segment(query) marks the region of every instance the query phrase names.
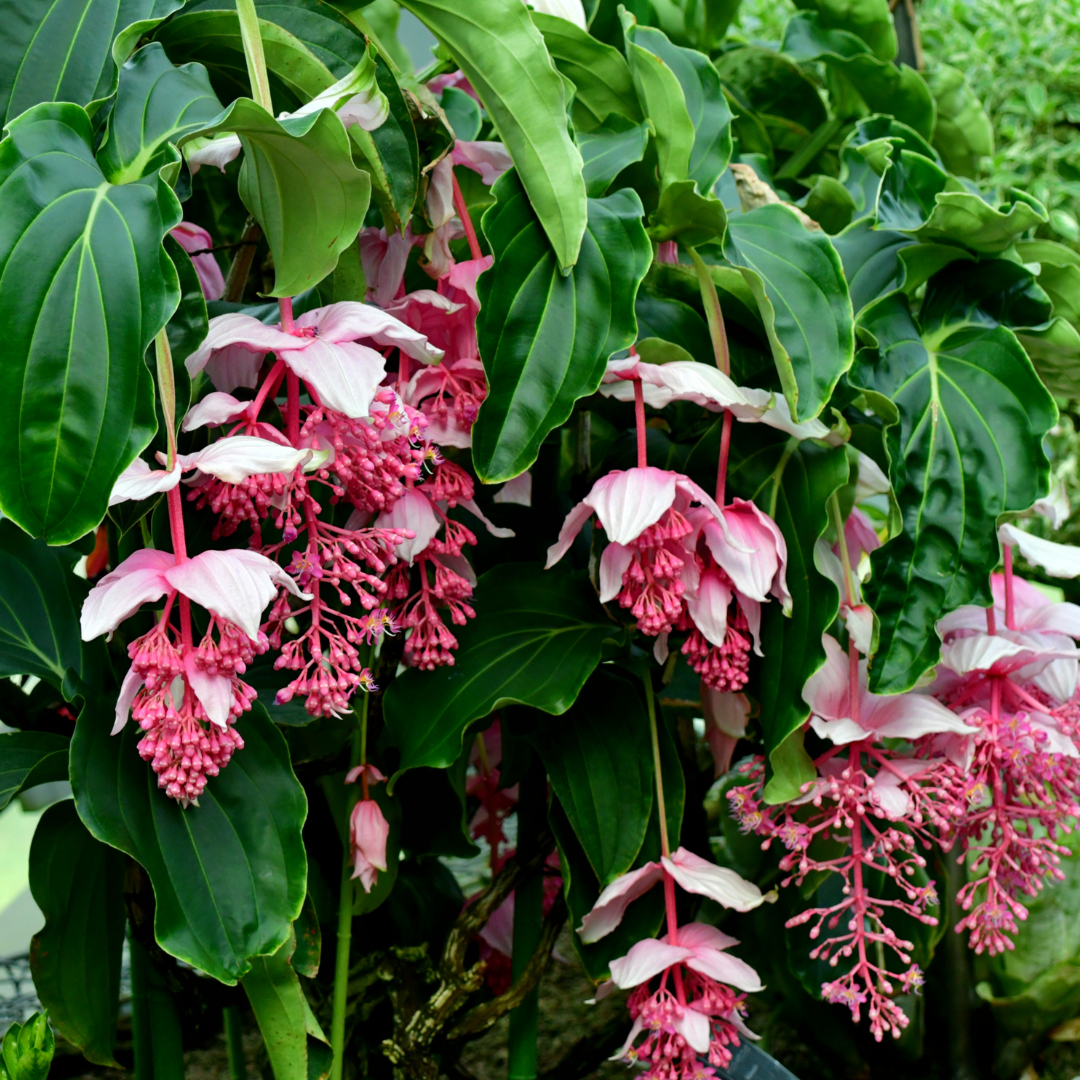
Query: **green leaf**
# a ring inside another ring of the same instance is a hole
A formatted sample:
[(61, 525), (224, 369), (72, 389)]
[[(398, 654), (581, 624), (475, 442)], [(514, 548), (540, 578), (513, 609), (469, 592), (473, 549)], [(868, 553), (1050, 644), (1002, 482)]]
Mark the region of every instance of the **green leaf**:
[(823, 175), (814, 178), (813, 186), (805, 199), (801, 201), (801, 207), (811, 219), (817, 222), (830, 236), (834, 236), (849, 225), (856, 211), (855, 198), (842, 183), (832, 177)]
[(791, 413), (800, 421), (817, 416), (828, 401), (837, 382), (853, 361), (854, 323), (852, 304), (839, 255), (826, 234), (806, 230), (792, 210), (782, 205), (768, 205), (730, 219), (723, 254), (740, 269), (757, 301)]
[(31, 539), (11, 521), (0, 520), (0, 676), (18, 674), (35, 675), (60, 688), (68, 669), (83, 675), (83, 651), (78, 613), (87, 587), (73, 572), (74, 552), (49, 548), (43, 541)]
[(0, 417), (13, 447), (0, 472), (0, 505), (6, 515), (32, 534), (59, 545), (80, 538), (103, 518), (115, 479), (148, 443), (154, 429), (152, 384), (143, 360), (144, 351), (175, 309), (179, 296), (175, 269), (160, 244), (165, 233), (180, 221), (180, 209), (172, 190), (157, 176), (118, 188), (109, 184), (92, 156), (93, 132), (85, 110), (63, 103), (39, 105), (9, 124), (9, 137), (0, 144), (0, 216), (6, 224), (0, 243), (0, 303), (8, 314), (5, 362), (0, 370)]
[(633, 123), (640, 123), (642, 116), (627, 61), (618, 50), (597, 40), (568, 20), (557, 16), (533, 12), (532, 17), (559, 72), (570, 80), (576, 88), (572, 111), (580, 142), (580, 132), (595, 130), (613, 114), (623, 117)]
[(130, 721), (119, 738), (108, 735), (113, 721), (113, 703), (99, 699), (88, 703), (78, 718), (71, 750), (71, 778), (80, 817), (95, 837), (135, 858), (146, 869), (155, 892), (155, 937), (165, 951), (230, 985), (249, 972), (256, 957), (272, 954), (290, 937), (292, 921), (299, 915), (306, 892), (306, 857), (301, 834), (307, 807), (305, 794), (292, 771), (285, 742), (258, 702), (236, 725), (245, 743), (216, 778), (211, 778), (197, 805), (185, 809), (158, 788), (155, 774), (136, 752), (141, 731)]
[(885, 166), (877, 201), (877, 221), (879, 227), (917, 233), (935, 212), (938, 198), (948, 184), (947, 174), (935, 162), (920, 154), (902, 148)]
[[(174, 381), (176, 389), (176, 419), (179, 424), (190, 405), (191, 380), (184, 362), (198, 348), (208, 333), (208, 315), (201, 284), (190, 256), (170, 234), (164, 239), (164, 246), (176, 269), (181, 291), (180, 303), (166, 327), (173, 364)], [(156, 364), (156, 359), (151, 352), (147, 354), (147, 364)]]
[(1023, 265), (1006, 259), (988, 259), (979, 262), (962, 273), (940, 272), (929, 279), (920, 311), (920, 323), (924, 333), (948, 325), (958, 327), (962, 324), (991, 326), (1002, 325), (1012, 328), (1039, 326), (1050, 321), (1053, 306), (1048, 295), (1036, 282), (1035, 275)]
[(1065, 318), (1075, 326), (1080, 326), (1080, 254), (1064, 245), (1048, 240), (1018, 241), (1016, 246), (1017, 254), (1025, 264), (1039, 263), (1037, 275), (1038, 284), (1047, 294), (1053, 303), (1054, 315)]
[(119, 1067), (113, 1056), (116, 1041), (122, 954), (125, 933), (126, 911), (123, 897), (125, 860), (122, 854), (93, 838), (78, 817), (74, 803), (67, 799), (48, 808), (37, 825), (30, 850), (29, 881), (32, 896), (45, 917), (45, 926), (32, 939), (30, 961), (36, 992), (60, 1034), (94, 1064)]
[(904, 278), (904, 266), (899, 257), (900, 251), (915, 245), (916, 241), (899, 232), (875, 228), (873, 218), (862, 218), (851, 225), (832, 240), (841, 259), (856, 317), (869, 303), (902, 286)]
[(918, 72), (909, 67), (893, 65), (891, 57), (881, 58), (874, 55), (867, 44), (856, 35), (841, 29), (828, 29), (818, 12), (806, 12), (792, 17), (785, 28), (781, 51), (802, 63), (819, 60), (850, 82), (872, 112), (890, 113), (928, 139), (933, 135), (935, 120), (935, 103), (929, 88)]
[(1048, 217), (1044, 208), (1034, 200), (1019, 198), (1004, 210), (993, 208), (979, 196), (960, 189), (960, 182), (950, 178), (945, 190), (937, 195), (935, 207), (926, 224), (917, 230), (916, 234), (920, 240), (951, 240), (961, 243), (978, 252), (995, 254), (1005, 251), (1026, 231), (1046, 223)]
[(43, 783), (66, 780), (68, 776), (68, 753), (70, 740), (60, 735), (47, 732), (27, 731), (17, 731), (0, 734), (0, 810), (4, 809), (19, 792)]
[(476, 616), (457, 632), (459, 643), (454, 665), (427, 672), (409, 669), (391, 683), (383, 702), (387, 742), (402, 752), (397, 775), (419, 766), (449, 767), (460, 755), (467, 726), (504, 704), (520, 702), (559, 716), (572, 705), (585, 681), (600, 661), (602, 643), (619, 632), (597, 601), (593, 589), (582, 577), (561, 571), (544, 571), (535, 565), (506, 563), (480, 576), (475, 593)]
[(662, 190), (657, 210), (650, 217), (649, 236), (658, 241), (667, 241), (677, 238), (687, 247), (694, 247), (712, 240), (723, 240), (727, 226), (727, 214), (721, 200), (700, 195), (694, 180), (686, 180), (670, 184)]
[(602, 197), (615, 179), (624, 168), (643, 159), (649, 136), (649, 126), (644, 123), (635, 124), (618, 114), (613, 114), (590, 132), (577, 132), (577, 141), (583, 157), (583, 172), (587, 194), (594, 198)]
[(651, 262), (652, 250), (641, 221), (642, 209), (638, 196), (628, 188), (588, 202), (589, 220), (577, 265), (565, 277), (515, 170), (502, 176), (493, 187), (498, 201), (483, 215), (482, 226), (499, 268), (479, 278), (480, 313), (476, 331), (489, 389), (473, 430), (473, 463), (484, 483), (495, 483), (519, 475), (534, 462), (546, 435), (567, 420), (575, 401), (596, 391), (609, 356), (632, 343), (637, 332), (633, 306), (637, 290)]
[(116, 86), (117, 66), (112, 55), (114, 39), (133, 24), (153, 25), (181, 6), (180, 0), (76, 0), (59, 5), (49, 0), (28, 0), (5, 10), (4, 34), (0, 36), (0, 127), (33, 106), (44, 102), (64, 101), (86, 106), (108, 97)]
[(938, 63), (924, 76), (936, 103), (937, 119), (933, 139), (933, 144), (949, 172), (974, 178), (980, 170), (981, 159), (994, 153), (994, 129), (981, 103), (968, 84), (963, 72), (946, 64)]
[(257, 957), (241, 981), (263, 1036), (275, 1080), (319, 1080), (329, 1072), (329, 1044), (310, 1008), (293, 964), (296, 936), (291, 935), (274, 955)]
[(1052, 393), (1065, 397), (1080, 397), (1080, 334), (1072, 323), (1063, 318), (1054, 318), (1048, 327), (1036, 330), (1029, 329), (1017, 331), (1017, 338), (1029, 356), (1042, 382)]
[(708, 57), (699, 52), (674, 45), (658, 30), (640, 26), (633, 31), (633, 43), (654, 55), (673, 72), (683, 92), (684, 103), (694, 131), (688, 169), (688, 178), (697, 182), (702, 193), (710, 193), (729, 161), (732, 150), (731, 121), (733, 117), (722, 91), (719, 75)]
[(636, 43), (637, 32), (648, 33), (648, 28), (639, 28), (634, 16), (624, 11), (621, 15), (627, 59), (636, 92), (645, 116), (653, 124), (661, 190), (673, 183), (688, 179), (695, 140), (695, 132), (681, 84), (672, 69), (654, 52)]
[(795, 6), (803, 10), (816, 11), (822, 27), (828, 30), (847, 31), (861, 39), (868, 45), (875, 56), (884, 61), (892, 61), (897, 54), (897, 41), (888, 0), (795, 0)]
[(35, 1012), (24, 1024), (12, 1023), (8, 1028), (0, 1045), (0, 1076), (6, 1080), (47, 1080), (55, 1050), (55, 1041), (48, 1019), (49, 1015)]
[(335, 269), (340, 254), (355, 241), (368, 207), (371, 187), (369, 176), (353, 164), (349, 138), (339, 118), (329, 109), (279, 122), (252, 100), (243, 98), (235, 100), (215, 125), (201, 129), (200, 136), (227, 131), (239, 135), (245, 151), (239, 177), (239, 191), (242, 201), (262, 227), (274, 258), (275, 279), (271, 297), (293, 296), (317, 284)]
[(1047, 490), (1049, 465), (1040, 441), (1057, 420), (1057, 410), (1015, 336), (1007, 328), (960, 324), (920, 332), (902, 295), (892, 293), (863, 313), (862, 324), (878, 341), (877, 357), (862, 351), (850, 376), (852, 383), (894, 400), (901, 419), (888, 435), (893, 487), (903, 515), (904, 531), (873, 554), (872, 604), (881, 624), (880, 647), (871, 670), (871, 688), (881, 693), (909, 690), (938, 657), (937, 621), (947, 612), (965, 603), (989, 604), (988, 576), (999, 558), (995, 521), (1002, 512), (1026, 509)]
[(182, 136), (203, 128), (221, 113), (222, 107), (212, 89), (205, 68), (195, 63), (175, 68), (158, 42), (139, 49), (121, 69), (115, 104), (110, 114), (105, 139), (98, 153), (98, 163), (106, 177), (112, 184), (125, 184), (141, 178), (165, 163), (168, 144), (177, 142)]
[(527, 8), (521, 4), (508, 4), (499, 0), (471, 0), (466, 6), (455, 0), (403, 0), (402, 5), (427, 25), (464, 71), (512, 158), (533, 209), (554, 250), (559, 267), (565, 271), (577, 262), (587, 222), (585, 186), (581, 173), (581, 157), (569, 134), (566, 117), (566, 91)]
[(531, 739), (546, 768), (552, 788), (602, 887), (630, 869), (642, 846), (653, 807), (654, 773), (647, 715), (640, 694), (628, 680), (602, 668), (594, 673), (564, 717), (541, 723)]

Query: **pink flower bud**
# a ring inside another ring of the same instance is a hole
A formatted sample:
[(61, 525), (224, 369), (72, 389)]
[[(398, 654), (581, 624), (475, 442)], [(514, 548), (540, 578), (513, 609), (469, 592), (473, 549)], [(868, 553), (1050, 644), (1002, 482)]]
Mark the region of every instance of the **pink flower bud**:
[(353, 809), (350, 821), (350, 837), (354, 871), (353, 878), (359, 877), (365, 891), (369, 894), (377, 879), (377, 871), (387, 871), (386, 848), (389, 826), (378, 804), (374, 800), (366, 799), (358, 802)]

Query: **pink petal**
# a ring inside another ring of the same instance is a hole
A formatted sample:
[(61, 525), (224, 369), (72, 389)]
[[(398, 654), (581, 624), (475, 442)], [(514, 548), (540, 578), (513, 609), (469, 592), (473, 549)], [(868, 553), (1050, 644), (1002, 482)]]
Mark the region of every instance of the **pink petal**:
[[(191, 377), (203, 370), (213, 353), (231, 346), (238, 346), (260, 363), (265, 354), (283, 349), (296, 349), (298, 341), (315, 341), (311, 339), (297, 338), (269, 326), (250, 316), (239, 313), (230, 313), (210, 319), (208, 335), (199, 347), (184, 363)], [(233, 387), (220, 386), (215, 382), (219, 389), (229, 390)], [(243, 362), (250, 365), (250, 361), (245, 358)], [(237, 385), (255, 385), (251, 382)]]
[(628, 402), (634, 401), (634, 382), (624, 376), (634, 374), (641, 380), (644, 400), (651, 408), (661, 409), (675, 401), (690, 401), (712, 411), (728, 409), (741, 420), (761, 417), (774, 397), (769, 391), (740, 387), (713, 365), (691, 361), (675, 361), (665, 364), (652, 364), (632, 358), (609, 361), (600, 391), (602, 395)]
[(144, 685), (144, 679), (136, 673), (132, 666), (127, 672), (121, 686), (115, 709), (115, 721), (110, 734), (115, 736), (125, 727), (130, 715), (133, 703), (139, 691)]
[(786, 543), (776, 524), (751, 502), (736, 498), (722, 513), (729, 535), (727, 538), (719, 528), (706, 526), (705, 539), (716, 561), (729, 575), (738, 591), (759, 602), (765, 602), (778, 581), (782, 597), (790, 605), (784, 581), (784, 570), (786, 559)]
[(369, 763), (354, 767), (347, 772), (345, 779), (345, 783), (347, 784), (356, 782), (362, 775), (366, 774), (369, 778), (369, 782), (374, 783), (385, 781), (386, 776), (375, 766)]
[(191, 431), (203, 426), (215, 427), (223, 425), (242, 416), (250, 406), (250, 402), (238, 400), (229, 393), (215, 391), (208, 394), (188, 411), (181, 425), (181, 431)]
[(972, 630), (983, 634), (987, 629), (986, 609), (972, 606), (965, 605), (945, 615), (937, 624), (937, 632), (944, 639), (961, 630)]
[(672, 966), (687, 959), (691, 954), (690, 949), (663, 943), (654, 939), (645, 939), (634, 944), (626, 955), (611, 962), (610, 969), (612, 980), (617, 987), (624, 989), (632, 988), (645, 982)]
[(956, 714), (927, 694), (914, 693), (886, 696), (866, 693), (863, 698), (860, 722), (864, 728), (882, 738), (916, 739), (926, 735), (948, 732), (964, 734), (970, 730)]
[(805, 684), (802, 693), (804, 699), (814, 714), (826, 720), (849, 719), (852, 711), (849, 696), (849, 672), (847, 655), (836, 640), (828, 635), (823, 635), (822, 640), (826, 653), (826, 662)]
[(874, 612), (867, 604), (859, 604), (850, 608), (846, 604), (841, 606), (841, 614), (844, 619), (846, 629), (854, 642), (859, 653), (865, 656), (869, 654), (873, 639)]
[(1065, 578), (1072, 578), (1080, 576), (1080, 549), (1071, 545), (1060, 544), (1034, 536), (1011, 524), (1003, 524), (998, 531), (998, 537), (1002, 544), (1012, 544), (1018, 548), (1028, 563), (1042, 567), (1050, 577)]
[(710, 897), (722, 905), (740, 911), (748, 911), (760, 905), (764, 899), (758, 887), (728, 868), (718, 866), (680, 847), (669, 858), (662, 858), (662, 865), (685, 891)]
[(209, 720), (224, 730), (230, 713), (234, 695), (231, 677), (223, 675), (211, 675), (199, 666), (193, 653), (189, 653), (185, 658), (185, 674), (188, 682), (203, 707)]
[(715, 570), (707, 570), (700, 578), (698, 586), (694, 594), (686, 597), (687, 607), (691, 618), (699, 630), (710, 643), (718, 647), (724, 645), (727, 629), (727, 612), (733, 595)]
[(435, 231), (451, 222), (455, 213), (452, 191), (452, 159), (448, 156), (442, 158), (431, 172), (425, 204), (426, 215)]
[(893, 759), (890, 763), (891, 768), (881, 768), (873, 781), (873, 792), (883, 812), (892, 820), (902, 820), (910, 811), (912, 803), (910, 795), (903, 785), (904, 780), (913, 778), (927, 771), (931, 766), (930, 762), (921, 760)]
[(303, 597), (292, 578), (273, 562), (259, 553), (244, 549), (230, 549), (225, 551), (208, 550), (167, 571), (164, 575), (170, 586), (219, 617), (237, 626), (253, 640), (257, 640), (262, 612), (276, 594), (278, 586), (283, 586), (295, 595)]
[(497, 503), (509, 503), (531, 507), (532, 487), (532, 475), (527, 471), (505, 483), (493, 497), (493, 501)]
[(600, 560), (599, 573), (600, 601), (606, 603), (614, 599), (622, 588), (623, 575), (631, 563), (633, 556), (632, 551), (624, 545), (612, 542), (604, 550)]
[(152, 470), (147, 462), (141, 458), (137, 458), (121, 474), (115, 483), (109, 498), (109, 506), (128, 501), (138, 501), (171, 489), (179, 484), (182, 468), (178, 460), (172, 472), (165, 470)]
[(820, 419), (814, 418), (798, 424), (793, 419), (786, 399), (782, 395), (775, 397), (773, 405), (761, 417), (761, 422), (775, 429), (780, 430), (800, 440), (812, 438), (826, 441), (833, 445), (839, 444), (835, 436), (831, 435), (829, 428)]
[(666, 663), (669, 655), (669, 631), (662, 631), (655, 639), (653, 651), (654, 657), (657, 663), (662, 665)]
[(738, 743), (738, 738), (730, 736), (715, 728), (711, 727), (706, 730), (705, 739), (714, 760), (714, 779), (718, 779), (730, 769), (734, 751)]
[(508, 958), (512, 957), (512, 941), (514, 910), (514, 895), (512, 892), (493, 914), (480, 932), (479, 937), (495, 950)]
[(165, 571), (175, 566), (175, 558), (171, 553), (150, 549), (140, 549), (99, 581), (86, 597), (81, 614), (82, 639), (88, 641), (113, 630), (146, 602), (156, 601), (171, 590)]
[(586, 18), (581, 0), (532, 0), (531, 5), (535, 11), (563, 18), (573, 23), (581, 29), (586, 31), (587, 27)]
[(370, 892), (377, 876), (374, 871), (387, 871), (386, 846), (390, 827), (376, 801), (362, 798), (354, 807), (350, 819), (350, 836), (354, 859), (354, 878), (359, 877), (366, 892)]
[(479, 276), (493, 265), (494, 258), (491, 254), (478, 259), (467, 260), (456, 263), (450, 270), (447, 280), (449, 285), (466, 293), (478, 310), (479, 302), (476, 290), (476, 282)]
[(388, 238), (384, 229), (367, 228), (360, 231), (359, 242), (362, 264), (367, 282), (369, 299), (384, 308), (392, 303), (402, 282), (409, 253), (415, 242), (410, 229), (407, 225), (404, 235), (393, 230)]
[(637, 539), (645, 529), (657, 522), (675, 501), (677, 473), (650, 467), (610, 472), (597, 482), (582, 503), (593, 508), (604, 528), (609, 540), (627, 545)]
[[(1080, 638), (1080, 606), (1069, 602), (1049, 603), (1037, 608), (1020, 608), (1017, 621), (1020, 629), (1063, 633), (1071, 638)], [(985, 623), (981, 629), (985, 629)]]
[(753, 993), (760, 992), (764, 987), (757, 972), (748, 964), (739, 958), (720, 951), (701, 948), (694, 950), (694, 954), (686, 961), (686, 966), (728, 986), (744, 992)]
[(459, 505), (471, 513), (481, 521), (489, 534), (498, 538), (512, 538), (517, 534), (511, 529), (497, 526), (486, 517), (474, 499), (459, 500)]
[(750, 702), (744, 693), (721, 692), (713, 689), (701, 682), (701, 693), (704, 718), (709, 725), (736, 739), (745, 737), (747, 721), (750, 713)]
[(258, 385), (258, 377), (266, 354), (258, 350), (254, 352), (241, 345), (229, 345), (213, 353), (205, 365), (205, 373), (215, 388), (222, 391), (231, 392), (239, 387), (254, 388)]
[(425, 363), (433, 363), (442, 359), (443, 353), (429, 344), (426, 337), (387, 313), (374, 306), (352, 301), (344, 301), (306, 312), (295, 320), (298, 327), (315, 326), (318, 330), (319, 338), (302, 340), (323, 340), (335, 343), (370, 340), (384, 347), (391, 346), (399, 348), (412, 358)]
[(614, 930), (620, 923), (628, 905), (646, 892), (662, 879), (662, 871), (659, 863), (651, 862), (642, 867), (620, 876), (603, 890), (590, 912), (585, 915), (577, 931), (585, 944), (594, 943)]
[(698, 1054), (705, 1054), (709, 1049), (711, 1038), (711, 1025), (709, 1017), (690, 1006), (683, 1009), (681, 1013), (674, 1021), (672, 1025), (677, 1032), (684, 1038), (689, 1046)]
[(385, 358), (377, 351), (366, 346), (346, 341), (337, 343), (321, 338), (293, 340), (311, 340), (311, 345), (302, 349), (281, 350), (280, 356), (293, 372), (313, 388), (324, 405), (353, 419), (357, 419), (367, 416), (371, 410), (372, 402), (385, 375)]
[[(607, 1059), (611, 1061), (623, 1061), (644, 1027), (643, 1022), (639, 1016), (634, 1022), (622, 1047)], [(601, 990), (605, 987), (613, 987), (614, 983), (610, 980), (602, 984), (595, 996), (594, 1001), (601, 1000)], [(608, 996), (610, 989), (603, 996)]]
[(1033, 676), (1034, 684), (1062, 704), (1071, 700), (1077, 689), (1079, 671), (1077, 660), (1059, 659), (1049, 662), (1042, 671)]
[(881, 546), (880, 538), (866, 514), (856, 506), (852, 510), (845, 524), (845, 538), (853, 568), (857, 569), (864, 553), (869, 554)]
[(224, 172), (225, 166), (240, 154), (243, 146), (238, 135), (227, 133), (208, 139), (196, 139), (186, 144), (184, 150), (184, 155), (193, 174), (203, 165), (215, 166)]
[[(693, 950), (700, 948), (719, 950), (730, 948), (739, 944), (738, 940), (724, 933), (714, 926), (701, 923), (692, 923), (678, 927), (677, 936), (679, 945)], [(666, 943), (669, 941), (669, 935), (664, 934), (660, 939)]]
[(396, 556), (411, 565), (416, 557), (424, 552), (442, 526), (442, 522), (425, 496), (415, 489), (409, 489), (389, 510), (381, 513), (374, 524), (376, 528), (397, 528), (410, 530), (416, 534), (414, 539), (404, 541), (394, 549)]
[(205, 300), (219, 300), (224, 293), (225, 283), (223, 273), (213, 254), (205, 250), (214, 246), (210, 235), (204, 228), (189, 222), (183, 222), (169, 232), (188, 253), (199, 251), (204, 253), (192, 256), (192, 260)]
[(266, 439), (243, 435), (237, 435), (216, 440), (204, 449), (193, 454), (179, 456), (184, 470), (196, 469), (216, 477), (228, 484), (236, 484), (249, 476), (261, 474), (290, 473), (311, 455), (310, 450), (284, 446)]
[(502, 143), (491, 141), (467, 141), (457, 140), (452, 153), (453, 163), (470, 168), (479, 174), (484, 184), (490, 187), (501, 175), (513, 166), (512, 159)]
[(1007, 674), (1040, 659), (1048, 660), (1080, 655), (1076, 650), (1064, 650), (1040, 647), (1033, 642), (1013, 641), (1001, 635), (977, 634), (954, 641), (943, 647), (941, 663), (957, 674), (966, 675), (973, 671), (993, 670), (997, 674)]
[(567, 516), (561, 529), (557, 541), (548, 549), (545, 569), (549, 569), (561, 559), (569, 549), (583, 526), (593, 513), (592, 507), (583, 501), (575, 506)]

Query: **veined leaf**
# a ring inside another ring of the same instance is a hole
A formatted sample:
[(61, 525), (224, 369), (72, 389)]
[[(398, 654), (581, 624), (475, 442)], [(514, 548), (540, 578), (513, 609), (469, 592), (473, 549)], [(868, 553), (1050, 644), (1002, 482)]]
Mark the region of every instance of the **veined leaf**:
[(994, 133), (991, 121), (960, 70), (939, 62), (924, 76), (935, 100), (937, 116), (933, 139), (934, 147), (941, 156), (948, 170), (955, 174), (972, 177), (977, 176), (982, 158), (994, 153)]
[(289, 937), (306, 895), (307, 863), (301, 834), (307, 808), (305, 793), (293, 773), (285, 741), (258, 702), (237, 724), (245, 743), (216, 778), (211, 778), (197, 805), (184, 809), (157, 786), (156, 776), (136, 750), (142, 731), (130, 721), (121, 736), (111, 737), (113, 701), (97, 699), (87, 703), (79, 717), (71, 748), (71, 778), (80, 817), (95, 837), (135, 858), (149, 874), (155, 896), (155, 935), (162, 949), (230, 985), (248, 973), (256, 957), (273, 954)]
[(0, 810), (4, 809), (19, 792), (39, 784), (67, 779), (69, 739), (49, 732), (17, 731), (0, 734)]
[(477, 333), (489, 389), (473, 430), (473, 462), (485, 483), (507, 480), (525, 471), (535, 460), (545, 436), (568, 418), (576, 400), (596, 391), (608, 357), (632, 343), (636, 335), (633, 301), (653, 255), (641, 220), (642, 208), (638, 196), (628, 188), (588, 202), (589, 219), (577, 265), (565, 277), (515, 170), (495, 182), (496, 204), (484, 213), (482, 225), (499, 269), (480, 276), (478, 291), (481, 304)]
[(884, 61), (892, 61), (897, 54), (897, 40), (890, 9), (887, 0), (796, 0), (796, 7), (817, 12), (822, 26), (828, 30), (837, 30), (850, 32), (868, 45), (875, 56)]
[(105, 140), (98, 153), (98, 164), (111, 184), (125, 184), (140, 179), (162, 163), (169, 142), (175, 143), (184, 135), (204, 127), (221, 113), (222, 107), (210, 85), (205, 68), (196, 64), (175, 67), (157, 42), (139, 49), (121, 70), (115, 104), (109, 118)]
[(1080, 396), (1080, 333), (1073, 324), (1064, 318), (1053, 318), (1049, 326), (1038, 329), (1017, 330), (1017, 337), (1030, 358), (1043, 383), (1052, 393), (1066, 397)]
[(602, 197), (620, 172), (628, 166), (643, 159), (649, 136), (649, 126), (644, 123), (635, 124), (618, 114), (613, 114), (590, 132), (577, 132), (577, 142), (583, 158), (583, 172), (587, 194), (594, 198)]
[(633, 123), (640, 123), (642, 116), (627, 62), (618, 50), (601, 42), (566, 19), (533, 11), (532, 17), (558, 70), (574, 84), (576, 89), (572, 110), (578, 132), (591, 131), (603, 124), (611, 114), (619, 115)]
[(341, 252), (354, 243), (367, 211), (371, 186), (369, 176), (353, 164), (349, 138), (339, 118), (329, 109), (279, 122), (251, 99), (241, 98), (235, 101), (213, 126), (201, 129), (202, 136), (229, 131), (239, 136), (245, 150), (239, 178), (239, 193), (245, 205), (262, 227), (274, 258), (275, 280), (270, 297), (293, 296), (313, 286), (334, 270)]
[(873, 219), (868, 217), (856, 221), (833, 239), (833, 244), (840, 256), (856, 317), (868, 304), (903, 285), (905, 270), (898, 253), (918, 243), (900, 232), (875, 228)]
[(497, 0), (471, 0), (466, 6), (455, 0), (403, 0), (402, 5), (424, 22), (457, 61), (479, 97), (514, 162), (530, 202), (553, 248), (560, 268), (565, 271), (577, 262), (587, 219), (585, 188), (581, 173), (581, 157), (569, 134), (566, 118), (566, 93), (541, 37), (525, 5)]
[[(182, 5), (182, 0), (43, 0), (27, 0), (4, 9), (4, 33), (0, 37), (0, 127), (38, 103), (64, 101), (87, 107), (108, 97), (116, 86), (117, 69), (134, 43), (130, 29), (134, 25), (137, 32), (154, 25)], [(124, 52), (115, 61), (114, 38)]]
[(424, 765), (446, 768), (461, 755), (463, 736), (469, 725), (505, 703), (523, 703), (556, 715), (565, 713), (600, 660), (602, 643), (619, 632), (600, 607), (590, 585), (581, 577), (557, 570), (548, 572), (530, 564), (501, 564), (480, 577), (475, 594), (476, 617), (456, 632), (459, 642), (454, 665), (426, 673), (412, 668), (393, 681), (385, 696), (386, 742), (402, 752), (398, 773)]
[(1013, 333), (1006, 328), (964, 324), (920, 332), (902, 295), (891, 294), (864, 312), (861, 323), (878, 341), (877, 359), (861, 353), (851, 375), (851, 384), (883, 394), (895, 402), (901, 420), (889, 433), (893, 486), (903, 515), (904, 531), (873, 554), (872, 603), (881, 623), (880, 648), (871, 671), (871, 687), (881, 693), (908, 690), (937, 659), (939, 643), (934, 627), (943, 614), (965, 603), (989, 604), (988, 574), (999, 560), (995, 521), (1001, 512), (1025, 509), (1045, 493), (1050, 469), (1040, 440), (1057, 420), (1057, 409)]
[(854, 324), (852, 304), (840, 259), (827, 234), (808, 231), (790, 209), (781, 205), (768, 205), (730, 219), (724, 249), (725, 258), (740, 268), (758, 303), (785, 394), (793, 415), (800, 421), (814, 417), (825, 407), (840, 376), (853, 362)]
[(0, 503), (5, 513), (29, 532), (57, 545), (78, 539), (102, 519), (114, 481), (150, 440), (154, 429), (152, 383), (142, 355), (176, 307), (179, 297), (176, 273), (161, 244), (163, 235), (180, 220), (180, 207), (171, 189), (156, 175), (125, 186), (110, 186), (92, 155), (93, 132), (84, 109), (64, 103), (39, 105), (9, 124), (10, 135), (0, 146), (0, 215), (6, 226), (0, 245), (0, 302), (8, 313), (5, 362), (0, 370), (0, 420), (9, 434), (11, 449), (0, 472)]
[(1025, 266), (1007, 259), (985, 259), (959, 273), (939, 273), (928, 279), (919, 317), (923, 333), (947, 326), (959, 327), (964, 324), (991, 326), (1002, 325), (1012, 329), (1044, 325), (1050, 320), (1053, 307), (1050, 298), (1037, 282), (1034, 274)]
[(65, 800), (48, 808), (37, 825), (30, 851), (29, 880), (32, 895), (45, 917), (45, 926), (32, 939), (30, 961), (36, 992), (57, 1030), (89, 1060), (100, 1065), (118, 1067), (114, 1059), (126, 914), (123, 896), (125, 856), (93, 838), (79, 818), (73, 802)]

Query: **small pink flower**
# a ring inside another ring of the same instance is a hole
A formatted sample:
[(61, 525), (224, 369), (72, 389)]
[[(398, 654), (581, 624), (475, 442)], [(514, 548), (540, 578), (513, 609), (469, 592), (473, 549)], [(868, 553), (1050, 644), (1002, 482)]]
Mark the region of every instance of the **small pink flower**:
[(190, 257), (199, 280), (205, 300), (219, 300), (225, 292), (225, 279), (214, 255), (209, 251), (213, 246), (212, 236), (204, 229), (193, 223), (185, 221), (169, 231), (171, 235), (187, 253), (201, 252)]
[(378, 872), (387, 870), (386, 846), (389, 833), (389, 826), (377, 802), (371, 799), (362, 799), (354, 806), (350, 819), (350, 842), (354, 869), (353, 878), (359, 878), (366, 893), (370, 893), (377, 880)]

